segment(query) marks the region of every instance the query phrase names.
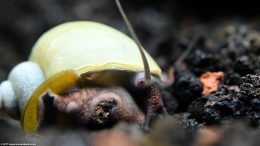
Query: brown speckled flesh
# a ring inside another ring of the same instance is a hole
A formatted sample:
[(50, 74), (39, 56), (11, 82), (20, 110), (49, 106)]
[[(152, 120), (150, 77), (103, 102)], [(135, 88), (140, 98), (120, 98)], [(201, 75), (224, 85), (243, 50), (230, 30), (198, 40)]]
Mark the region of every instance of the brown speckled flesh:
[(143, 120), (143, 114), (137, 107), (131, 98), (123, 89), (119, 88), (115, 88), (87, 87), (89, 88), (84, 88), (76, 90), (72, 92), (61, 95), (54, 95), (54, 105), (60, 112), (71, 113), (75, 113), (77, 117), (81, 124), (86, 124), (90, 122), (93, 122), (97, 124), (104, 124), (110, 120), (122, 121), (131, 122), (137, 122)]

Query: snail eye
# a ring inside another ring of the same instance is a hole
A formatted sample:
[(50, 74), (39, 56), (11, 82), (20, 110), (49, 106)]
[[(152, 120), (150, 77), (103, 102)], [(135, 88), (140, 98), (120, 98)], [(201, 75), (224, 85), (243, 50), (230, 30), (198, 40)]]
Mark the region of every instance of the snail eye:
[(144, 73), (139, 73), (135, 76), (134, 80), (134, 84), (136, 88), (137, 87), (140, 88), (145, 87), (146, 81), (145, 80)]
[(145, 79), (143, 78), (138, 80), (137, 81), (136, 86), (139, 87), (144, 87), (145, 85)]

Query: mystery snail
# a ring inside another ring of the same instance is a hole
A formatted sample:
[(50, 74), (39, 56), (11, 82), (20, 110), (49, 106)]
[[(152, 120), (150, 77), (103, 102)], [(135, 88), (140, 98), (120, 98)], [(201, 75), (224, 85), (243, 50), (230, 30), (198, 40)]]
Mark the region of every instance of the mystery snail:
[[(45, 101), (50, 99), (53, 106), (61, 112), (77, 114), (77, 116), (84, 124), (89, 122), (96, 116), (94, 123), (103, 123), (114, 118), (115, 120), (125, 119), (131, 121), (139, 121), (142, 114), (139, 109), (140, 107), (146, 114), (148, 122), (152, 112), (159, 110), (162, 106), (159, 90), (157, 86), (161, 76), (161, 69), (152, 58), (138, 43), (122, 33), (108, 26), (96, 22), (84, 21), (76, 21), (74, 22), (69, 22), (56, 26), (42, 35), (33, 47), (28, 61), (19, 64), (12, 69), (7, 80), (1, 83), (0, 88), (0, 107), (12, 116), (20, 119), (23, 130), (27, 133), (35, 132), (39, 127), (44, 117)], [(132, 93), (144, 97), (135, 100), (139, 106), (135, 106), (133, 95), (128, 93)], [(144, 65), (144, 59), (148, 65), (148, 72)], [(140, 51), (142, 55), (140, 58)]]

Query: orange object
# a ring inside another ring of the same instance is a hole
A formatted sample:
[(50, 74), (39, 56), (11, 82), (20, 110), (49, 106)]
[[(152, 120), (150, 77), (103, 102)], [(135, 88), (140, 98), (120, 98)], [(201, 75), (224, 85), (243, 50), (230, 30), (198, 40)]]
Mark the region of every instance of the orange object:
[(218, 72), (209, 72), (203, 73), (200, 77), (200, 81), (202, 82), (203, 86), (203, 90), (202, 94), (205, 95), (209, 94), (213, 92), (217, 91), (218, 87), (219, 84), (224, 75), (224, 73), (220, 71)]

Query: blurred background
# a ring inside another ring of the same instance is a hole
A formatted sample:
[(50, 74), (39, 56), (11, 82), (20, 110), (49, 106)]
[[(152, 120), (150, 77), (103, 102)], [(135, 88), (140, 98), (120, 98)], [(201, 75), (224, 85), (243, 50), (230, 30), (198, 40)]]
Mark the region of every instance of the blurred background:
[[(26, 60), (34, 43), (41, 34), (55, 25), (68, 21), (85, 20), (98, 21), (114, 27), (119, 30), (128, 33), (116, 7), (114, 0), (79, 0), (75, 1), (67, 0), (0, 0), (0, 52), (1, 56), (0, 69), (0, 80), (4, 80), (7, 76), (7, 72), (16, 64), (22, 60)], [(256, 2), (246, 1), (230, 1), (222, 0), (214, 1), (200, 0), (196, 1), (180, 0), (121, 0), (123, 6), (135, 28), (141, 41), (145, 47), (159, 62), (166, 69), (165, 61), (162, 56), (171, 53), (172, 58), (170, 61), (171, 64), (179, 54), (178, 48), (172, 52), (174, 46), (180, 46), (180, 44), (174, 44), (178, 33), (185, 30), (180, 28), (190, 29), (203, 23), (208, 22), (219, 24), (221, 22), (232, 19), (237, 21), (252, 20), (256, 23), (260, 22), (257, 18), (260, 10), (257, 6)], [(162, 51), (158, 55), (158, 50)]]

